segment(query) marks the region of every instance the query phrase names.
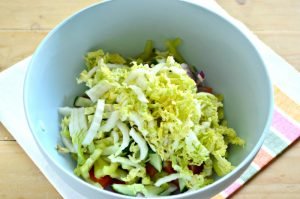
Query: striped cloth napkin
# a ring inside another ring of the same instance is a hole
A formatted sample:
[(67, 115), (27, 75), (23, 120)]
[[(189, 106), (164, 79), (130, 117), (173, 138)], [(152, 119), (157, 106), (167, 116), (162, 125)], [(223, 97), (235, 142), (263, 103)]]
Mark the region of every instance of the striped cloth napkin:
[[(226, 189), (212, 198), (214, 199), (222, 199), (230, 196), (269, 163), (300, 137), (300, 74), (284, 60), (263, 43), (242, 24), (229, 15), (213, 0), (188, 0), (200, 4), (213, 12), (225, 18), (238, 27), (254, 44), (257, 49), (260, 53), (268, 69), (274, 87), (275, 107), (271, 128), (261, 149), (252, 163), (242, 176)], [(29, 57), (6, 70), (0, 73), (0, 98), (2, 103), (0, 105), (0, 121), (9, 131), (28, 155), (49, 181), (64, 198), (86, 198), (73, 189), (57, 175), (56, 171), (50, 166), (45, 158), (41, 153), (32, 136), (25, 118), (24, 107), (22, 99), (23, 93), (23, 84), (25, 75), (30, 59)], [(18, 115), (18, 125), (16, 125), (15, 116)]]

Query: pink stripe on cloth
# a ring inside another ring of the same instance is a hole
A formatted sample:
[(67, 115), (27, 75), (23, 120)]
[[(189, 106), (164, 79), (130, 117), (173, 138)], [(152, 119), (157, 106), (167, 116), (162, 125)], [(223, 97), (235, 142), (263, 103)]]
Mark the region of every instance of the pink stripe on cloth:
[(278, 131), (285, 137), (292, 142), (293, 141), (300, 137), (300, 127), (297, 126), (293, 124), (285, 117), (279, 112), (275, 109), (274, 110), (272, 125), (277, 131)]
[(234, 192), (240, 188), (243, 184), (242, 184), (237, 181), (236, 181), (233, 183), (223, 191), (223, 194), (226, 194), (226, 198), (232, 194)]

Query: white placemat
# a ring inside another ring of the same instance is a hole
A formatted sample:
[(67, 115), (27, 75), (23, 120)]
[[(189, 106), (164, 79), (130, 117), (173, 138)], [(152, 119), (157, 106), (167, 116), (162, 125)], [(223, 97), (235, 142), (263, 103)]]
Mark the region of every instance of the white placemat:
[[(36, 144), (31, 134), (25, 117), (23, 99), (23, 84), (26, 71), (31, 57), (29, 57), (0, 73), (0, 97), (1, 101), (0, 106), (0, 120), (3, 124), (14, 137), (27, 154), (55, 188), (64, 198), (85, 198), (74, 190), (61, 179), (49, 165)], [(284, 60), (263, 43), (242, 24), (231, 17), (213, 0), (192, 0), (189, 2), (199, 3), (208, 9), (221, 15), (229, 20), (234, 24), (238, 25), (239, 27), (253, 42), (262, 55), (264, 61), (268, 67), (268, 69), (272, 82), (278, 86), (282, 90), (292, 99), (300, 104), (300, 92), (295, 92), (300, 90), (300, 76), (298, 72)]]

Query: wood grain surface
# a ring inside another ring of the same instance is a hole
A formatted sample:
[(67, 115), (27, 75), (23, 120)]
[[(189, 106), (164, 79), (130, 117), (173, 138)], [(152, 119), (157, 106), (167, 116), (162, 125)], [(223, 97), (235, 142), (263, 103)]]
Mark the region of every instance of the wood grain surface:
[[(13, 64), (32, 54), (39, 43), (51, 29), (63, 19), (82, 8), (98, 1), (93, 0), (0, 0), (0, 72)], [(234, 0), (216, 0), (220, 5), (232, 15), (244, 23), (268, 45), (300, 71), (300, 0), (247, 0), (245, 4), (241, 5)], [(0, 199), (9, 199), (22, 198), (26, 199), (43, 198), (62, 198), (28, 157), (1, 123), (0, 126)], [(253, 179), (249, 183), (233, 196), (233, 198), (279, 198), (300, 198), (300, 171), (299, 167), (300, 153), (300, 142), (297, 142)]]

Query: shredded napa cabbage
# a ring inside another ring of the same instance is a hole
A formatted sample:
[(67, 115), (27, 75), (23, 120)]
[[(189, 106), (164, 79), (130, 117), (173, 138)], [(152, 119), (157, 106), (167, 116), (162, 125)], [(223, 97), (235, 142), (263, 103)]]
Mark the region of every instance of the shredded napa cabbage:
[[(107, 176), (121, 180), (127, 184), (132, 184), (133, 193), (140, 192), (148, 195), (152, 195), (144, 187), (149, 186), (159, 187), (168, 185), (169, 189), (164, 189), (164, 195), (169, 194), (176, 189), (168, 183), (179, 178), (181, 188), (186, 186), (190, 189), (196, 189), (213, 182), (213, 173), (222, 176), (230, 172), (234, 167), (228, 160), (228, 146), (233, 145), (243, 145), (244, 141), (238, 137), (233, 129), (228, 127), (224, 118), (222, 97), (207, 92), (198, 92), (196, 83), (186, 70), (187, 65), (182, 57), (175, 48), (180, 44), (180, 39), (166, 41), (167, 51), (154, 50), (152, 42), (147, 40), (144, 52), (135, 59), (126, 59), (118, 54), (106, 53), (101, 49), (87, 54), (85, 58), (86, 64), (86, 69), (82, 71), (77, 81), (86, 85), (87, 89), (83, 96), (89, 99), (87, 106), (78, 108), (64, 107), (59, 110), (63, 117), (61, 124), (61, 135), (64, 146), (58, 146), (59, 151), (71, 154), (77, 161), (75, 173), (88, 181), (91, 181), (89, 173), (93, 168), (96, 178)], [(176, 173), (168, 175), (162, 171), (161, 163), (157, 164), (152, 161), (170, 162)], [(151, 178), (146, 171), (145, 166), (149, 163), (155, 165), (160, 178)], [(189, 167), (191, 165), (203, 166), (202, 172), (195, 174)], [(158, 155), (155, 159), (150, 159), (150, 153)], [(123, 185), (116, 188), (124, 188)]]

